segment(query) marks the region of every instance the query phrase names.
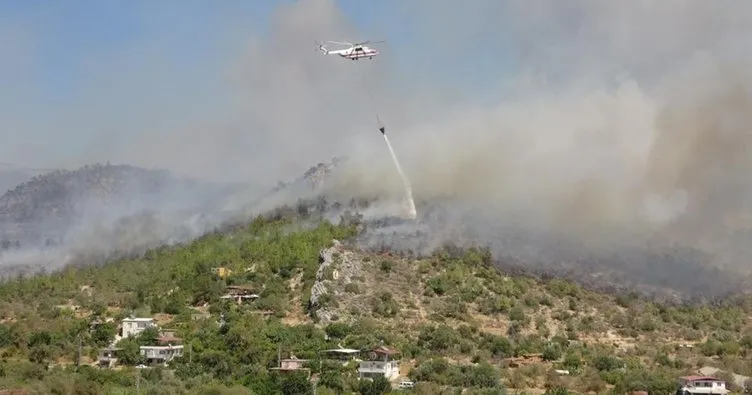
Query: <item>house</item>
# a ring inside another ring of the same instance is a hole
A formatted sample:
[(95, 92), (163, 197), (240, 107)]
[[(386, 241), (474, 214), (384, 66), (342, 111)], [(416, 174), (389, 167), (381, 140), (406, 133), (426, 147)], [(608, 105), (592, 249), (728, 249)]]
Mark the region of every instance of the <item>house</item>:
[(345, 348), (338, 344), (338, 348), (325, 350), (320, 351), (320, 353), (325, 354), (327, 360), (332, 360), (341, 362), (343, 366), (347, 365), (352, 361), (356, 360), (356, 357), (361, 351), (357, 349), (351, 349)]
[(726, 387), (726, 383), (720, 379), (710, 376), (701, 376), (698, 375), (694, 376), (679, 377), (679, 388), (676, 395), (705, 394), (726, 394), (730, 391)]
[(270, 368), (270, 370), (274, 370), (283, 373), (287, 373), (295, 371), (302, 371), (306, 373), (310, 378), (310, 369), (303, 366), (310, 360), (302, 359), (298, 359), (293, 354), (290, 358), (286, 359), (280, 359), (278, 367)]
[(99, 355), (97, 363), (99, 367), (104, 368), (112, 368), (116, 364), (118, 359), (117, 354), (118, 351), (122, 350), (122, 348), (109, 347), (102, 350)]
[[(740, 388), (745, 388), (750, 381), (751, 377), (742, 375), (733, 372), (729, 372), (733, 378), (733, 383)], [(718, 368), (710, 366), (704, 366), (697, 371), (700, 375), (707, 376), (711, 376), (718, 375), (722, 370)], [(727, 386), (731, 383), (727, 383), (726, 382)]]
[(137, 335), (144, 331), (146, 328), (156, 327), (156, 321), (152, 318), (136, 318), (130, 317), (122, 320), (121, 337), (126, 338)]
[(140, 346), (140, 354), (147, 359), (147, 363), (167, 363), (174, 357), (183, 355), (184, 346), (182, 344), (182, 339), (175, 336), (175, 330), (161, 330), (159, 337), (156, 339), (158, 346)]
[(172, 344), (165, 346), (140, 346), (140, 355), (145, 358), (148, 364), (158, 363), (159, 364), (164, 364), (175, 358), (183, 355), (183, 345), (173, 345)]
[(252, 292), (252, 287), (248, 286), (240, 285), (234, 286), (227, 286), (227, 293), (219, 298), (229, 300), (233, 299), (237, 301), (238, 304), (242, 304), (242, 300), (253, 300), (258, 298), (260, 296)]
[(384, 346), (380, 346), (375, 348), (369, 353), (368, 360), (361, 361), (358, 371), (360, 379), (367, 378), (372, 379), (381, 376), (391, 380), (393, 380), (399, 377), (399, 360), (394, 357), (399, 354), (398, 350), (388, 348)]

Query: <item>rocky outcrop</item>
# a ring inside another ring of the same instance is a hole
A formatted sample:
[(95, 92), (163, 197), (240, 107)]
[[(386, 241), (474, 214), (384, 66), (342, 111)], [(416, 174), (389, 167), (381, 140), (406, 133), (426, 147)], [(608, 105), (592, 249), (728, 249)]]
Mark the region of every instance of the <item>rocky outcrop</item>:
[(330, 322), (340, 320), (336, 310), (341, 298), (345, 297), (344, 287), (354, 282), (355, 278), (361, 275), (363, 262), (356, 254), (351, 251), (346, 250), (338, 240), (333, 240), (333, 246), (320, 251), (320, 265), (316, 275), (316, 279), (311, 291), (312, 316), (324, 325)]

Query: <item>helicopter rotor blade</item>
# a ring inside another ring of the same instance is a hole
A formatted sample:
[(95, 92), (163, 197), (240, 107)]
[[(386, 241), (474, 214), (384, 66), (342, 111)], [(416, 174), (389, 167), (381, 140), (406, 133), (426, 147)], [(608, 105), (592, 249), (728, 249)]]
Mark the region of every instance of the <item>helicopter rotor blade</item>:
[(385, 41), (386, 40), (382, 40), (376, 41), (367, 40), (359, 43), (354, 44), (357, 45), (371, 44), (380, 43), (384, 43)]

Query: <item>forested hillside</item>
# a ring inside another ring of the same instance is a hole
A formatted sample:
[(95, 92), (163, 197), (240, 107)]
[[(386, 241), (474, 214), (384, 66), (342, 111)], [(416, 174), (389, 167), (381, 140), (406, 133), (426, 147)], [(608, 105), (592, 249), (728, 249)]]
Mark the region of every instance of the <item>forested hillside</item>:
[[(367, 350), (380, 345), (399, 351), (400, 379), (416, 381), (415, 392), (424, 394), (453, 393), (452, 388), (468, 388), (474, 394), (519, 393), (624, 393), (631, 390), (648, 390), (652, 394), (673, 394), (677, 377), (707, 365), (741, 374), (752, 374), (749, 357), (752, 346), (749, 323), (752, 304), (746, 297), (703, 306), (657, 304), (631, 295), (606, 295), (557, 279), (540, 280), (498, 272), (488, 250), (444, 248), (427, 258), (364, 253), (348, 246), (348, 240), (364, 229), (357, 216), (347, 216), (337, 225), (306, 216), (294, 210), (282, 210), (242, 226), (205, 236), (189, 244), (158, 248), (139, 259), (121, 260), (97, 266), (69, 267), (57, 273), (12, 280), (0, 286), (0, 388), (25, 389), (31, 393), (126, 394), (138, 389), (148, 394), (289, 394), (310, 393), (315, 385), (319, 394), (348, 393), (376, 394), (392, 390), (387, 380), (358, 381), (357, 361), (344, 365), (325, 359), (320, 351), (342, 347)], [(119, 321), (130, 316), (155, 318), (160, 328), (170, 328), (185, 344), (186, 352), (165, 366), (138, 369), (134, 366), (145, 363), (138, 346), (156, 344), (157, 330), (146, 330), (138, 336), (118, 341), (119, 365), (111, 369), (95, 367), (98, 356), (115, 338)], [(277, 373), (278, 356), (307, 359), (313, 385), (302, 372)], [(241, 303), (221, 298), (231, 286), (242, 286), (258, 295), (257, 299)], [(228, 275), (219, 274), (217, 268), (231, 270)]]
[[(231, 185), (221, 185), (182, 179), (164, 170), (147, 169), (126, 165), (93, 164), (72, 171), (59, 170), (35, 176), (0, 194), (0, 253), (7, 249), (33, 249), (55, 246), (66, 242), (73, 232), (91, 232), (95, 229), (123, 228), (122, 233), (135, 232), (136, 224), (149, 221), (152, 216), (164, 215), (179, 210), (195, 210), (211, 204), (215, 205), (227, 192)], [(74, 238), (80, 242), (82, 235)], [(189, 218), (192, 213), (182, 215)]]

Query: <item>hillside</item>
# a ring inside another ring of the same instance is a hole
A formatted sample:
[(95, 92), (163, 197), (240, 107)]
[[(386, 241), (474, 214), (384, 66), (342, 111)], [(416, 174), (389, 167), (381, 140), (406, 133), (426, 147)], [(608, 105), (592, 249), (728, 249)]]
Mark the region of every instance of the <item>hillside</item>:
[(215, 228), (250, 219), (255, 214), (278, 207), (281, 203), (294, 203), (297, 199), (310, 196), (340, 159), (336, 159), (330, 163), (319, 163), (297, 179), (279, 185), (266, 193), (262, 187), (248, 184), (210, 182), (180, 178), (167, 171), (141, 168), (127, 165), (93, 164), (72, 171), (58, 170), (31, 177), (0, 196), (0, 253), (2, 272), (8, 272), (11, 266), (23, 272), (44, 265), (47, 270), (60, 267), (69, 261), (59, 257), (72, 256), (80, 262), (94, 263), (113, 256), (142, 254), (146, 249), (194, 239)]
[(5, 163), (0, 163), (0, 194), (2, 194), (22, 183), (28, 181), (40, 172), (40, 170), (22, 168)]
[(268, 188), (260, 186), (220, 184), (179, 179), (167, 172), (122, 165), (92, 165), (73, 171), (57, 171), (33, 178), (0, 197), (0, 277), (41, 270), (55, 270), (68, 264), (96, 264), (113, 257), (140, 256), (150, 248), (192, 240), (210, 231), (246, 221), (258, 214), (283, 207), (294, 212), (307, 204), (330, 220), (335, 220), (347, 210), (358, 210), (370, 226), (358, 237), (357, 247), (371, 252), (386, 251), (430, 255), (434, 249), (450, 242), (460, 247), (487, 245), (505, 270), (548, 277), (562, 277), (607, 291), (627, 290), (671, 300), (709, 300), (749, 290), (752, 274), (737, 258), (732, 265), (719, 263), (721, 255), (743, 251), (743, 237), (729, 238), (714, 252), (653, 232), (604, 227), (592, 233), (563, 232), (538, 223), (528, 214), (513, 215), (459, 199), (417, 196), (418, 219), (414, 222), (389, 217), (394, 211), (393, 197), (381, 196), (357, 186), (358, 166), (346, 158), (335, 158), (328, 162), (318, 163), (296, 179)]
[(61, 243), (71, 229), (93, 217), (102, 220), (114, 221), (152, 207), (165, 206), (168, 201), (175, 207), (184, 206), (187, 199), (195, 206), (212, 197), (200, 191), (200, 185), (192, 181), (175, 178), (166, 171), (145, 169), (124, 165), (103, 165), (95, 164), (72, 171), (60, 170), (36, 176), (8, 191), (0, 197), (0, 230), (4, 239), (19, 241), (22, 247), (43, 245), (48, 246)]
[(193, 239), (202, 235), (221, 221), (217, 217), (227, 197), (239, 190), (245, 190), (246, 186), (216, 183), (180, 178), (166, 171), (147, 169), (125, 165), (95, 164), (71, 171), (59, 170), (36, 176), (0, 196), (0, 277), (12, 276), (19, 272), (34, 272), (40, 269), (54, 270), (71, 262), (95, 264), (111, 257), (141, 255), (146, 249)]
[[(752, 374), (749, 358), (751, 300), (738, 298), (709, 305), (670, 305), (651, 302), (632, 295), (611, 295), (588, 290), (562, 279), (539, 280), (500, 272), (493, 267), (499, 265), (487, 250), (444, 248), (423, 259), (363, 252), (353, 247), (355, 235), (366, 232), (358, 216), (348, 215), (336, 226), (295, 210), (279, 210), (274, 214), (221, 233), (209, 234), (189, 244), (158, 248), (137, 259), (124, 259), (98, 266), (68, 267), (61, 272), (10, 281), (0, 285), (0, 388), (24, 388), (33, 393), (124, 393), (138, 384), (145, 393), (219, 393), (238, 394), (307, 393), (311, 387), (301, 374), (281, 375), (271, 371), (280, 355), (314, 360), (308, 365), (318, 383), (318, 394), (359, 392), (365, 394), (382, 393), (381, 381), (358, 383), (355, 362), (345, 366), (329, 362), (318, 364), (321, 350), (341, 347), (367, 349), (380, 345), (400, 351), (400, 376), (417, 381), (416, 393), (440, 394), (440, 388), (471, 387), (470, 393), (504, 393), (500, 388), (517, 389), (533, 394), (564, 387), (576, 393), (623, 393), (627, 390), (649, 390), (653, 393), (673, 394), (676, 377), (707, 365), (746, 375)], [(190, 350), (170, 362), (169, 368), (133, 369), (142, 361), (137, 347), (155, 343), (155, 331), (119, 341), (121, 367), (110, 369), (87, 367), (114, 338), (117, 322), (130, 315), (155, 318), (160, 328), (171, 330)], [(222, 299), (230, 286), (241, 286), (259, 295), (258, 299), (241, 303)], [(82, 366), (73, 371), (80, 339)], [(218, 267), (231, 270), (229, 276), (219, 276)], [(555, 370), (568, 370), (568, 375), (557, 374)]]

